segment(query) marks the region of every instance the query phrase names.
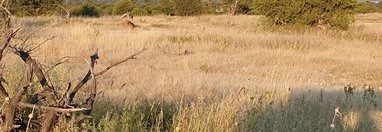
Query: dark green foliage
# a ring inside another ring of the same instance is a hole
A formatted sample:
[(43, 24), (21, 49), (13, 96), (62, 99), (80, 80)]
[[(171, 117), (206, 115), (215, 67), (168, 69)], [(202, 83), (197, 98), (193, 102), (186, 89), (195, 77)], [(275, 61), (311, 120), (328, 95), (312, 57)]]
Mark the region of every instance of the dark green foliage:
[(46, 15), (50, 15), (54, 14), (58, 7), (58, 5), (62, 4), (63, 2), (63, 0), (10, 0), (11, 6), (10, 11), (17, 16), (29, 16)]
[(174, 0), (175, 8), (175, 14), (179, 16), (189, 16), (200, 15), (202, 12), (202, 1), (200, 0)]
[(120, 15), (124, 14), (128, 12), (131, 12), (136, 6), (136, 4), (131, 0), (121, 0), (115, 4), (113, 10), (113, 15)]
[(80, 5), (72, 9), (71, 10), (71, 14), (74, 16), (92, 17), (100, 17), (100, 10), (96, 8), (93, 4), (89, 3), (85, 3), (85, 4)]
[(150, 13), (148, 9), (147, 11), (147, 8), (143, 8), (137, 7), (132, 10), (132, 14), (139, 16), (147, 16), (152, 14)]
[(174, 15), (175, 13), (175, 8), (174, 10), (175, 3), (173, 1), (169, 0), (158, 0), (155, 4), (154, 6), (153, 4), (153, 10), (152, 8), (153, 12), (151, 13), (156, 14), (170, 15)]
[(357, 2), (353, 0), (256, 0), (254, 3), (255, 12), (264, 15), (267, 19), (267, 24), (274, 26), (277, 25), (300, 25), (304, 26), (306, 25), (310, 26), (323, 25), (333, 28), (342, 29), (348, 29), (350, 25), (354, 20), (353, 16), (354, 12)]
[(113, 11), (114, 4), (106, 3), (100, 3), (102, 4), (98, 4), (94, 5), (99, 9), (103, 9), (100, 11), (102, 11), (102, 15), (112, 15)]

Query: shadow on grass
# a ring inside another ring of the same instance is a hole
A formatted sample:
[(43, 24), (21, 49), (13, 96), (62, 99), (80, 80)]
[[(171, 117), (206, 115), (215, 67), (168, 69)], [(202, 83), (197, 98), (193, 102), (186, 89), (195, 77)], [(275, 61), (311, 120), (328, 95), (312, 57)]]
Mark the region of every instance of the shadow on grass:
[[(381, 119), (382, 117), (380, 113), (381, 111), (381, 93), (378, 92), (361, 90), (357, 91), (345, 92), (341, 90), (334, 91), (336, 90), (327, 91), (318, 89), (319, 90), (299, 91), (289, 91), (288, 96), (290, 97), (278, 102), (273, 99), (271, 93), (267, 93), (258, 99), (254, 99), (256, 105), (248, 111), (246, 119), (241, 127), (245, 131), (302, 131), (306, 132), (311, 131), (359, 131), (368, 132), (381, 130)], [(339, 108), (340, 116), (335, 117), (334, 122), (335, 108)]]

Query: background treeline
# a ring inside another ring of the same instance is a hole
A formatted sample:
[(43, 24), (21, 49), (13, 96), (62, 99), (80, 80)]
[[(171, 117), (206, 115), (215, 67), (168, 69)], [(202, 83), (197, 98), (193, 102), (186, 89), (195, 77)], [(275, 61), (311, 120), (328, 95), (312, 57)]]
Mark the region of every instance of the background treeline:
[[(69, 2), (65, 0), (11, 0), (11, 12), (17, 16), (42, 16), (62, 14), (67, 10), (70, 11), (72, 16), (82, 16), (95, 17), (111, 15), (120, 15), (130, 11), (134, 15), (146, 16), (155, 15), (171, 15), (188, 16), (206, 14), (227, 14), (234, 4), (236, 0), (207, 0), (209, 1), (201, 0), (113, 0), (110, 2), (97, 2), (97, 0), (85, 0), (82, 2)], [(358, 13), (363, 13), (382, 12), (382, 3), (359, 2), (355, 10)], [(254, 0), (238, 0), (237, 9), (237, 14), (259, 14), (254, 9)]]
[(95, 2), (91, 0), (87, 0), (83, 2), (69, 2), (66, 0), (11, 0), (11, 12), (17, 16), (59, 15), (68, 17), (72, 16), (97, 17), (115, 15), (121, 15), (128, 12), (138, 16), (165, 15), (190, 16), (208, 14), (228, 14), (232, 15), (243, 14), (253, 14), (264, 15), (266, 18), (262, 25), (270, 27), (283, 26), (283, 25), (295, 27), (304, 27), (308, 26), (313, 27), (341, 29), (345, 30), (349, 28), (354, 21), (354, 13), (363, 13), (382, 12), (382, 3), (361, 2), (354, 0), (332, 0), (328, 1), (316, 0), (299, 0), (295, 1), (287, 0), (223, 0), (219, 1), (213, 0), (206, 1), (206, 0), (142, 0), (137, 1), (133, 0), (121, 0), (113, 2)]
[[(119, 0), (115, 2), (97, 2), (94, 0), (86, 0), (83, 2), (68, 2), (64, 0), (11, 0), (11, 11), (14, 15), (19, 16), (42, 16), (62, 14), (65, 13), (65, 10), (69, 10), (72, 16), (89, 16), (93, 17), (112, 15), (120, 15), (129, 12), (133, 13), (135, 15), (145, 16), (156, 15), (171, 15), (188, 16), (206, 14), (223, 14), (227, 12), (229, 8), (234, 2), (234, 0), (228, 0), (219, 1), (209, 0), (211, 1), (194, 0), (146, 0), (142, 2), (142, 0)], [(243, 14), (250, 14), (251, 0), (239, 0), (239, 8), (243, 8)]]

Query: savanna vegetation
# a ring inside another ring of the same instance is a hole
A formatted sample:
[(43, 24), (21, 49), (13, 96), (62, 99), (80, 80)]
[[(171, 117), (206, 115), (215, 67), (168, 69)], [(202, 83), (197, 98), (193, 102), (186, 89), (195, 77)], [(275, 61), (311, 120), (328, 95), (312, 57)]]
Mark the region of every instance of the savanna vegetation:
[[(189, 9), (181, 14), (182, 4), (169, 0), (162, 0), (155, 2), (138, 3), (130, 0), (122, 0), (116, 3), (98, 3), (89, 1), (77, 4), (62, 2), (51, 16), (49, 12), (24, 15), (17, 15), (16, 11), (9, 8), (12, 14), (21, 17), (11, 17), (11, 32), (17, 31), (1, 59), (1, 83), (10, 98), (0, 97), (1, 123), (1, 130), (9, 130), (5, 122), (9, 117), (7, 108), (15, 108), (15, 129), (27, 131), (39, 131), (39, 122), (47, 117), (49, 110), (35, 107), (45, 105), (64, 109), (81, 108), (87, 111), (59, 112), (51, 131), (128, 131), (174, 131), (179, 132), (198, 131), (382, 131), (381, 61), (382, 53), (382, 14), (376, 13), (378, 8), (372, 13), (360, 12), (360, 5), (377, 6), (379, 4), (361, 3), (349, 0), (337, 0), (333, 3), (311, 0), (303, 2), (290, 0), (288, 4), (260, 0), (255, 2), (227, 0), (219, 3), (198, 1), (188, 4), (198, 6), (197, 14)], [(61, 97), (56, 105), (41, 101), (33, 95), (43, 88), (37, 74), (30, 78), (31, 82), (25, 83), (29, 65), (20, 56), (13, 51), (18, 48), (31, 56), (49, 83)], [(61, 101), (71, 97), (62, 93), (72, 93), (71, 85), (79, 84), (86, 74), (94, 75), (78, 92), (73, 101), (83, 103), (62, 105)], [(29, 86), (19, 101), (31, 104), (32, 107), (9, 107), (22, 86)], [(115, 17), (130, 12), (136, 15), (133, 20), (138, 26), (134, 28), (127, 28), (122, 19)], [(138, 52), (141, 48), (148, 50), (110, 69), (101, 76), (95, 75), (126, 57)], [(53, 15), (63, 13), (62, 10), (71, 10), (71, 19), (63, 19)], [(97, 89), (92, 107), (87, 106), (95, 85)], [(8, 32), (3, 32), (0, 46), (5, 44)], [(99, 56), (95, 64), (90, 57), (96, 51)], [(88, 115), (80, 123), (76, 120), (82, 115)], [(237, 9), (235, 13), (231, 12), (233, 8)]]

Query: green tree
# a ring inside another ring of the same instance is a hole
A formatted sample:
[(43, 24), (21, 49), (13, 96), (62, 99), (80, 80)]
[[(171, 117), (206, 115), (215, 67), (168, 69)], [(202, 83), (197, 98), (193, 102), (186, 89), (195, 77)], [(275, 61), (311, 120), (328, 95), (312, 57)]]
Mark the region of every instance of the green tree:
[(200, 0), (174, 0), (175, 10), (175, 14), (181, 16), (187, 16), (200, 15), (202, 12), (202, 1)]
[(131, 12), (136, 6), (135, 2), (134, 2), (131, 0), (121, 0), (117, 2), (114, 6), (113, 11), (113, 15), (121, 15), (126, 13), (127, 12)]
[(98, 9), (97, 9), (95, 5), (89, 2), (87, 2), (85, 3), (80, 5), (76, 7), (71, 10), (71, 14), (74, 16), (91, 17), (100, 17), (101, 11)]
[(377, 4), (372, 3), (368, 2), (359, 2), (358, 7), (357, 5), (356, 12), (359, 13), (370, 13), (377, 12), (378, 10)]
[(153, 14), (159, 14), (170, 15), (174, 15), (175, 13), (175, 8), (174, 10), (175, 3), (171, 0), (158, 0), (155, 4), (153, 8)]
[(341, 29), (348, 29), (350, 25), (354, 20), (354, 12), (357, 2), (354, 0), (254, 0), (254, 11), (265, 16), (269, 25), (307, 25), (312, 26), (319, 25), (323, 25), (334, 28)]
[(59, 5), (63, 4), (63, 0), (10, 0), (11, 7), (10, 10), (12, 13), (18, 16), (28, 16), (47, 15), (53, 15), (58, 8), (58, 4)]

